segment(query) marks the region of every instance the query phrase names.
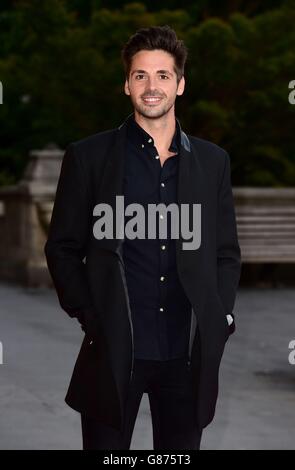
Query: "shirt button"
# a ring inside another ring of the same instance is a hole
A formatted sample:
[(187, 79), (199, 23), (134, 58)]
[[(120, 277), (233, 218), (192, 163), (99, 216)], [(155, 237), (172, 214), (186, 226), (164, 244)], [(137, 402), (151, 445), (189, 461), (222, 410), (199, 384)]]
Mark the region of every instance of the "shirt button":
[(164, 310), (161, 306), (159, 310), (162, 312), (164, 311)]
[(161, 213), (160, 215), (160, 219), (164, 219), (164, 217)]
[(161, 281), (164, 281), (165, 279), (164, 275), (163, 277), (162, 275), (160, 278)]
[(161, 186), (164, 187), (165, 187), (165, 183), (161, 183)]
[(143, 149), (144, 145), (144, 144), (141, 145)]
[(166, 249), (166, 246), (165, 245), (161, 245), (161, 249), (164, 250)]
[(156, 155), (155, 158), (158, 159), (160, 158), (159, 155)]
[(148, 141), (150, 144), (152, 141), (151, 137)]

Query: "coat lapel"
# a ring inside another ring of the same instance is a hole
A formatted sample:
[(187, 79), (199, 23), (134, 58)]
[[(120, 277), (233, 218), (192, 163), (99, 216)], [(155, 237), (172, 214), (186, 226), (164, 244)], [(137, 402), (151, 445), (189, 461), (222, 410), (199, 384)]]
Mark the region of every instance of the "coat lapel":
[[(102, 180), (102, 182), (99, 194), (99, 202), (107, 204), (112, 207), (114, 218), (116, 211), (116, 196), (123, 195), (123, 188), (124, 168), (126, 145), (126, 132), (127, 128), (126, 123), (127, 118), (122, 125), (115, 130), (114, 140), (112, 145), (110, 146), (109, 153), (106, 157), (106, 163)], [(121, 246), (124, 239), (117, 239), (114, 235), (114, 238), (110, 239), (105, 238), (97, 241), (100, 247), (106, 249), (110, 250), (116, 253), (121, 257)]]
[[(202, 225), (204, 189), (203, 188), (204, 180), (198, 154), (185, 133), (181, 130), (181, 141), (179, 167), (178, 182), (178, 202), (180, 209), (182, 204), (189, 204), (189, 215), (190, 227), (192, 230), (192, 224), (193, 204), (201, 204), (201, 244), (200, 248), (202, 247), (202, 243), (203, 223)], [(183, 243), (189, 242), (183, 238), (181, 231), (180, 230), (180, 235), (176, 242), (176, 252), (179, 272), (184, 274), (188, 273), (189, 274), (200, 266), (201, 249), (192, 250), (187, 250), (183, 249)]]

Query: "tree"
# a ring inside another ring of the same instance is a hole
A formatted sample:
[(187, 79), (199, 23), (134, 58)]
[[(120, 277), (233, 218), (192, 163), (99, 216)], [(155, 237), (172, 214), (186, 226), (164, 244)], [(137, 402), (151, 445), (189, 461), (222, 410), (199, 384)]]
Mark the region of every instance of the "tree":
[(129, 98), (123, 94), (124, 72), (120, 59), (120, 51), (127, 39), (139, 28), (144, 26), (169, 24), (185, 42), (190, 52), (185, 72), (186, 86), (184, 96), (177, 98), (176, 111), (184, 129), (190, 134), (210, 140), (224, 147), (231, 154), (233, 183), (237, 185), (295, 185), (295, 144), (293, 138), (293, 126), (295, 107), (288, 102), (288, 84), (294, 77), (295, 61), (294, 0), (286, 1), (280, 8), (264, 11), (264, 2), (227, 1), (226, 14), (218, 15), (219, 3), (212, 1), (198, 2), (200, 12), (192, 15), (192, 3), (183, 1), (181, 10), (168, 8), (169, 1), (152, 10), (140, 3), (125, 3), (121, 8), (118, 1), (106, 8), (103, 1), (55, 0), (21, 0), (0, 11), (0, 79), (4, 86), (4, 103), (0, 107), (0, 185), (16, 181), (21, 177), (30, 150), (54, 141), (63, 148), (71, 141), (80, 139), (90, 134), (118, 126), (132, 109)]

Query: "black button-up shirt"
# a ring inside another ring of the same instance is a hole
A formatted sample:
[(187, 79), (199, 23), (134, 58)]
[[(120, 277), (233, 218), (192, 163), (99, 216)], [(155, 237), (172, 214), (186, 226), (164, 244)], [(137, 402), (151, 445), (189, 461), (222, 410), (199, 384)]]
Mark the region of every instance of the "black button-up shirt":
[[(156, 239), (142, 238), (129, 239), (126, 235), (123, 245), (123, 257), (132, 317), (134, 340), (134, 357), (140, 359), (164, 360), (188, 357), (191, 314), (192, 308), (178, 277), (176, 263), (176, 248), (175, 239), (171, 239), (170, 212), (164, 212), (164, 221), (167, 217), (167, 238), (160, 238), (158, 230), (161, 216), (161, 210), (156, 215)], [(145, 226), (144, 237), (148, 236), (147, 220), (148, 204), (156, 204), (163, 203), (167, 206), (172, 203), (177, 203), (177, 181), (179, 158), (179, 154), (169, 157), (162, 166), (152, 137), (134, 120), (134, 113), (128, 117), (127, 132), (127, 143), (124, 178), (124, 201), (125, 207), (132, 203), (138, 203), (144, 207), (145, 216)], [(176, 130), (170, 146), (169, 151), (178, 153), (180, 142), (180, 128), (176, 119)], [(135, 216), (136, 212), (131, 216), (125, 216), (125, 224)], [(135, 231), (141, 228), (135, 226)]]

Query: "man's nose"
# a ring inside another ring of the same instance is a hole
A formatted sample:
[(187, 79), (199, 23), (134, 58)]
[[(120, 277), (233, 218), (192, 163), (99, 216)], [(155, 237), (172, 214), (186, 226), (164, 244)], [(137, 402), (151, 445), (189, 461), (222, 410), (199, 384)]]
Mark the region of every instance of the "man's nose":
[(150, 90), (155, 90), (157, 85), (157, 82), (156, 77), (149, 77), (147, 83), (148, 88), (152, 89)]

